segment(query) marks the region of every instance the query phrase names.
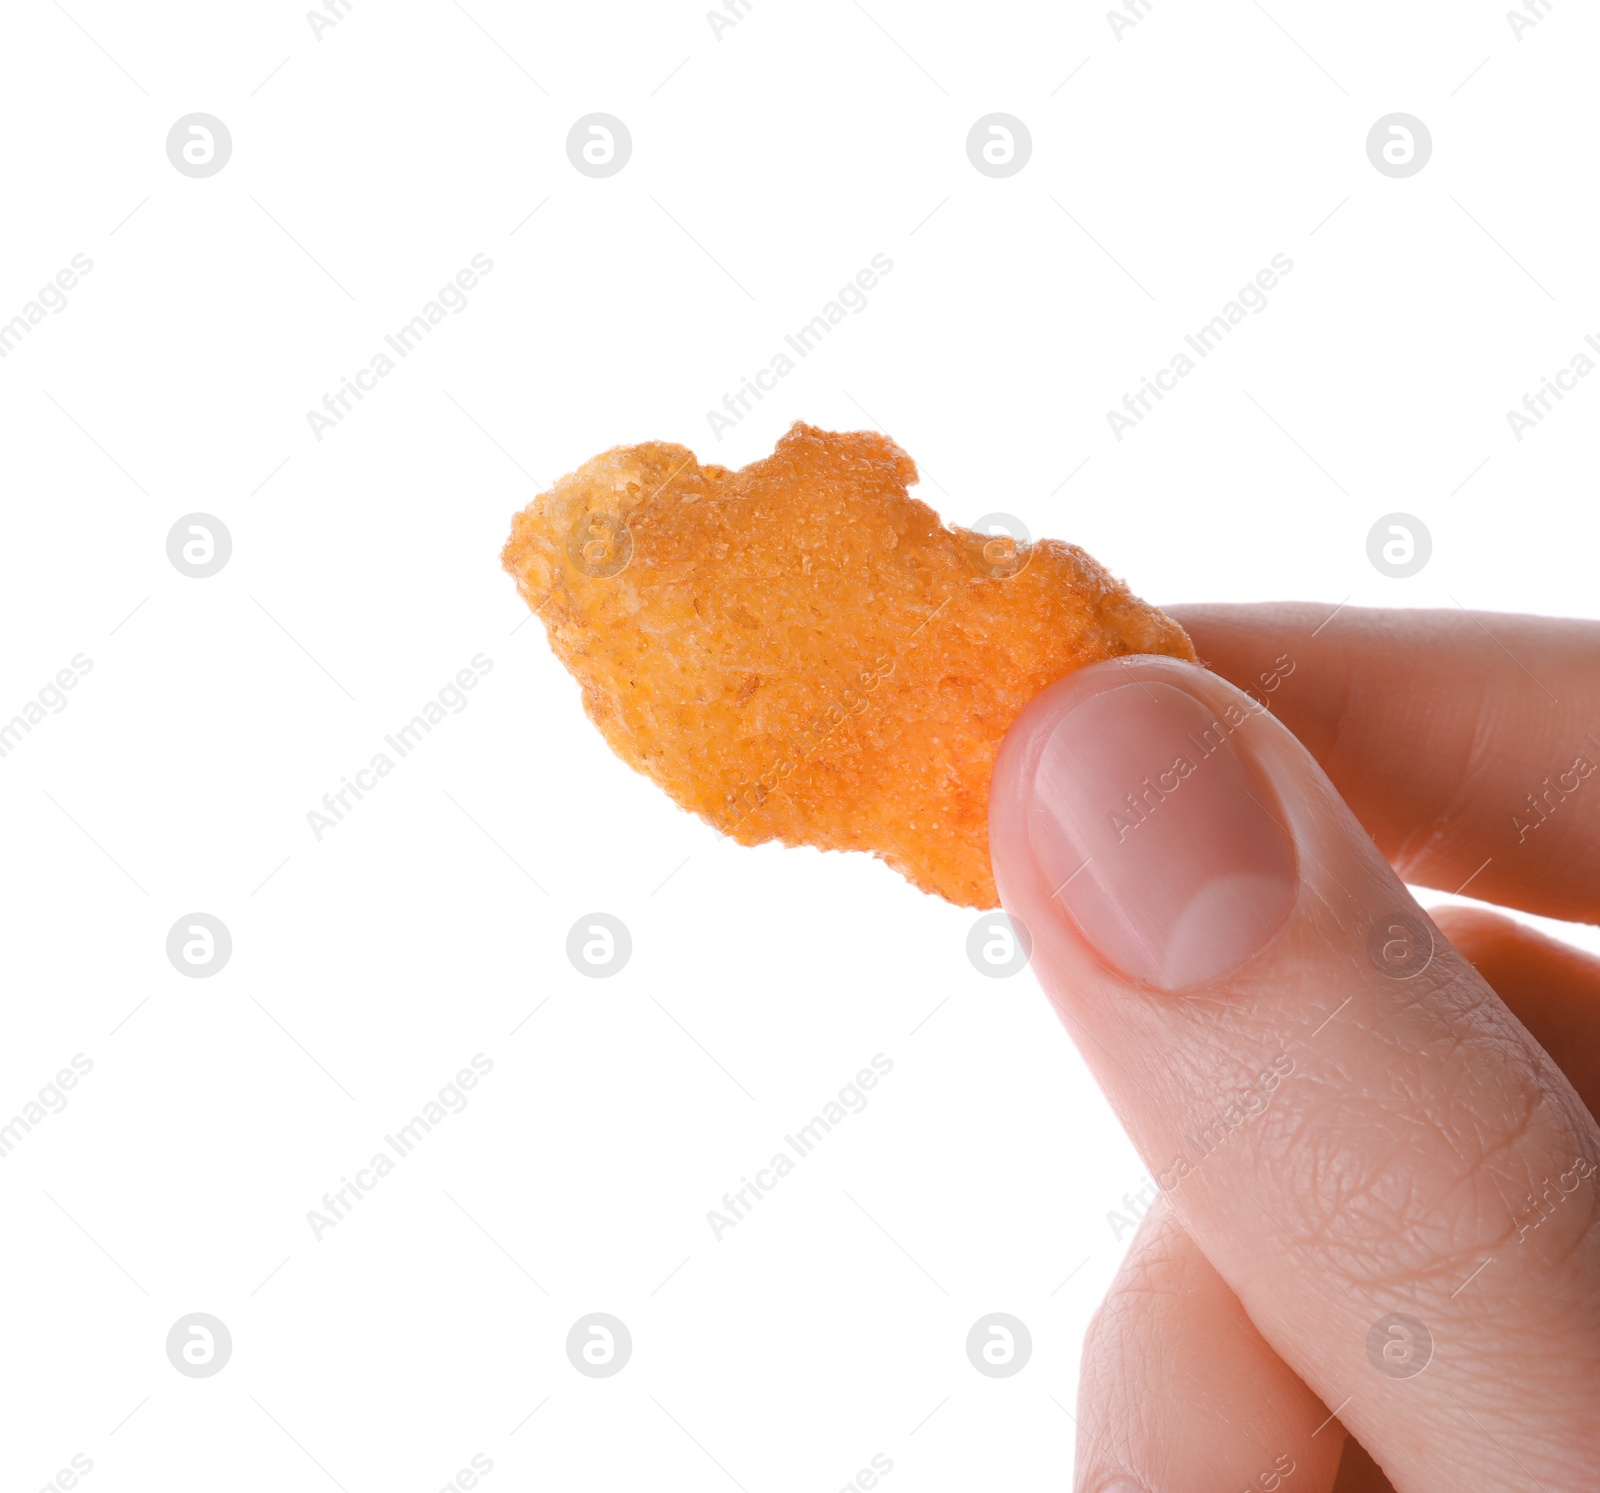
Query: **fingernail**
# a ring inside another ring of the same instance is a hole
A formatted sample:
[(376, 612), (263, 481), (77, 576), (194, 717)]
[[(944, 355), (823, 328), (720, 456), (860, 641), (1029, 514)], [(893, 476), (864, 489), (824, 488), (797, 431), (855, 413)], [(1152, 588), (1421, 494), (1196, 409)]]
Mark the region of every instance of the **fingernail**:
[(1144, 1489), (1139, 1485), (1126, 1478), (1119, 1477), (1106, 1484), (1100, 1489), (1100, 1493), (1145, 1493)]
[(1220, 715), (1186, 691), (1164, 682), (1127, 683), (1081, 698), (1055, 723), (1037, 762), (1027, 820), (1030, 845), (1040, 871), (1078, 930), (1104, 961), (1136, 980), (1170, 992), (1214, 980), (1254, 954), (1282, 924), (1297, 896), (1298, 874), (1293, 841), (1263, 804), (1269, 793), (1249, 772), (1237, 736), (1250, 720), (1245, 706), (1231, 703)]

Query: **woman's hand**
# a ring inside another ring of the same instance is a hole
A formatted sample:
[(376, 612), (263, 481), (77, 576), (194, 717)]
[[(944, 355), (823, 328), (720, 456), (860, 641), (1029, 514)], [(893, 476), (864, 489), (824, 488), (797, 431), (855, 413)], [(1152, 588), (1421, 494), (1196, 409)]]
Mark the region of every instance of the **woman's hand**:
[[(1076, 1486), (1085, 1493), (1267, 1493), (1392, 1486), (1401, 1493), (1596, 1488), (1600, 1462), (1600, 963), (1488, 913), (1423, 914), (1400, 878), (1558, 918), (1600, 921), (1600, 624), (1442, 612), (1368, 612), (1276, 606), (1176, 610), (1214, 673), (1154, 657), (1112, 661), (1069, 676), (1028, 706), (1004, 742), (991, 790), (991, 852), (1005, 907), (1032, 932), (1034, 969), (1162, 1189), (1085, 1344)], [(1352, 1447), (1339, 1474), (1347, 1427), (1384, 1473)]]

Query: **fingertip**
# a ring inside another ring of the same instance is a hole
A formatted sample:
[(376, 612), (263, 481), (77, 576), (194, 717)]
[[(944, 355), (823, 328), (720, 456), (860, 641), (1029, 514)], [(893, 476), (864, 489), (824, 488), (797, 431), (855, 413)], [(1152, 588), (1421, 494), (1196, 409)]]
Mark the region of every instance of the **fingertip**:
[(1235, 737), (1258, 711), (1245, 697), (1196, 666), (1170, 659), (1138, 657), (1099, 664), (1062, 680), (1028, 706), (1001, 747), (991, 794), (991, 853), (1002, 898), (1032, 908), (1043, 936), (1076, 934), (1106, 966), (1138, 984), (1170, 992), (1214, 980), (1256, 952), (1286, 919), (1296, 899), (1298, 876), (1294, 842), (1270, 804), (1271, 794)]

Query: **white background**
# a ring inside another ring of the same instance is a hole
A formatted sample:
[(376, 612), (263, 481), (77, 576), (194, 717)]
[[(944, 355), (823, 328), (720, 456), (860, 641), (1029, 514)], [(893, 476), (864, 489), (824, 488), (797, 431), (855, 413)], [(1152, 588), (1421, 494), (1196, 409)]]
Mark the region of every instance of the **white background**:
[[(1061, 1485), (1068, 1475), (1080, 1337), (1123, 1249), (1106, 1218), (1144, 1174), (1030, 977), (985, 980), (964, 956), (972, 915), (922, 895), (870, 859), (728, 845), (610, 757), (497, 562), (513, 510), (601, 448), (656, 437), (730, 465), (765, 455), (791, 420), (888, 431), (922, 465), (922, 496), (955, 522), (1000, 509), (1084, 546), (1153, 601), (1278, 599), (1594, 614), (1596, 377), (1518, 443), (1504, 416), (1596, 333), (1592, 9), (1564, 0), (1518, 40), (1500, 5), (1161, 1), (1120, 39), (1094, 5), (937, 8), (896, 0), (761, 0), (718, 38), (699, 3), (524, 7), (502, 0), (361, 0), (319, 39), (297, 6), (16, 0), (5, 6), (3, 321), (81, 252), (95, 267), (0, 363), (5, 543), (0, 548), (0, 718), (10, 718), (80, 652), (94, 667), (0, 765), (7, 941), (0, 1108), (9, 1117), (79, 1051), (94, 1071), (4, 1158), (6, 1482), (32, 1490), (83, 1453), (91, 1488), (438, 1489), (481, 1452), (493, 1487), (836, 1489), (881, 1452), (891, 1489)], [(1295, 263), (1269, 302), (1120, 444), (1105, 416), (1279, 252)], [(894, 262), (867, 305), (720, 442), (705, 416), (879, 252)], [(479, 252), (495, 266), (456, 314), (320, 442), (305, 416)], [(479, 1051), (494, 1071), (345, 1221), (316, 1240), (305, 1215)], [(720, 1242), (705, 1215), (878, 1052), (894, 1069), (854, 1114)], [(305, 816), (478, 653), (494, 667), (451, 717), (319, 843)], [(1033, 1359), (1009, 1380), (975, 1374), (962, 1347), (973, 1320), (998, 1309), (1030, 1325)], [(564, 953), (568, 927), (597, 909), (626, 921), (634, 955), (614, 980), (583, 979)], [(569, 1325), (594, 1310), (628, 1323), (634, 1357), (613, 1379), (580, 1377), (563, 1351)], [(232, 930), (232, 960), (213, 979), (184, 979), (165, 957), (167, 929), (198, 909)], [(181, 1377), (163, 1352), (169, 1326), (198, 1310), (229, 1325), (234, 1354), (215, 1378)], [(1391, 180), (1367, 161), (1368, 127), (1394, 110), (1423, 118), (1435, 143), (1421, 174)], [(1024, 171), (993, 181), (967, 162), (967, 129), (994, 110), (1022, 118), (1034, 144)], [(234, 554), (210, 580), (178, 574), (164, 548), (173, 521), (198, 510), (224, 520)], [(220, 174), (191, 180), (167, 161), (168, 128), (195, 110), (225, 121), (234, 151)], [(1434, 557), (1403, 582), (1368, 564), (1367, 530), (1394, 509), (1427, 523)], [(595, 110), (627, 122), (633, 157), (605, 181), (568, 164), (567, 129)]]

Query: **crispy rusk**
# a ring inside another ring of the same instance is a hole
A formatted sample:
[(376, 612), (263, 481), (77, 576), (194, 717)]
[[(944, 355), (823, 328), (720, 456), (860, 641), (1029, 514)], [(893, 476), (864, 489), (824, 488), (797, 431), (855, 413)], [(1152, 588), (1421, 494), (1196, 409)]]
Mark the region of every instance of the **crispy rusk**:
[(1053, 681), (1093, 661), (1146, 652), (1195, 659), (1187, 634), (1074, 546), (1053, 539), (1026, 543), (946, 526), (906, 489), (918, 479), (913, 460), (879, 433), (833, 433), (796, 423), (770, 456), (737, 470), (699, 463), (687, 448), (662, 442), (615, 448), (592, 459), (517, 514), (502, 559), (563, 663), (579, 682), (586, 710), (617, 755), (717, 828), (745, 845), (771, 841), (874, 853), (920, 888), (970, 908), (997, 906), (986, 833), (989, 778), (1000, 740), (1024, 705)]

